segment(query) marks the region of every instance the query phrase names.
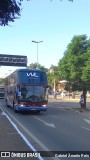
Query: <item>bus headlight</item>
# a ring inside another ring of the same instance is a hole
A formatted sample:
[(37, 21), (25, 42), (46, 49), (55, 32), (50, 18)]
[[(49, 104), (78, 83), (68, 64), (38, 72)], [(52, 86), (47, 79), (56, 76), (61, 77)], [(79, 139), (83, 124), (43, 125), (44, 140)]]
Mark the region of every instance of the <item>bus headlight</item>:
[(22, 104), (19, 106), (24, 107), (24, 105)]
[(20, 102), (19, 105), (20, 107), (24, 107), (25, 106), (24, 102)]
[(43, 107), (46, 107), (46, 105), (43, 105)]

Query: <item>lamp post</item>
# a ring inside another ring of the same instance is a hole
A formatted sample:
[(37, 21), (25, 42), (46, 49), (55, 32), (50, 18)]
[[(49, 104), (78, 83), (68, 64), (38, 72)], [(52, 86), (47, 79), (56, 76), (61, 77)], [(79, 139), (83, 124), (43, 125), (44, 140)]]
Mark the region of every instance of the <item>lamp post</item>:
[(32, 40), (32, 42), (37, 44), (37, 69), (38, 67), (38, 44), (44, 41), (36, 41)]

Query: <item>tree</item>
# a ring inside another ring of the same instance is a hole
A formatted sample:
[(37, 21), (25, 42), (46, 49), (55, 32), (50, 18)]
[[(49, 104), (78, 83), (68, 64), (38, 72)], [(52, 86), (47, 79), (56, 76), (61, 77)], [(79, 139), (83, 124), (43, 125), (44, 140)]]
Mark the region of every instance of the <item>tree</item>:
[(52, 71), (51, 72), (49, 71), (48, 76), (48, 80), (50, 87), (51, 85), (54, 90), (54, 96), (55, 98), (56, 88), (56, 83), (57, 83), (59, 79), (58, 68), (57, 66), (51, 65), (50, 69), (48, 69)]
[(5, 82), (5, 78), (0, 78), (0, 84), (4, 84)]
[[(24, 0), (0, 0), (0, 24), (1, 26), (5, 26), (9, 24), (9, 22), (13, 22), (16, 20), (14, 19), (20, 18), (21, 14), (21, 9), (22, 1)], [(72, 0), (67, 0), (70, 1), (74, 1)], [(26, 0), (28, 1), (30, 0)]]
[[(44, 70), (47, 74), (48, 71), (49, 70), (40, 64), (38, 64), (38, 69)], [(37, 63), (31, 63), (28, 67), (28, 68), (35, 69), (37, 68)]]
[(14, 22), (15, 19), (20, 17), (20, 13), (21, 11), (20, 7), (21, 5), (20, 1), (14, 0), (0, 0), (0, 24), (1, 26), (5, 25), (3, 26), (8, 25), (9, 22)]
[(86, 35), (77, 35), (79, 36), (74, 36), (71, 42), (67, 47), (67, 49), (64, 54), (63, 58), (61, 60), (60, 59), (58, 64), (59, 70), (59, 75), (63, 78), (67, 80), (71, 84), (72, 88), (73, 91), (80, 90), (78, 91), (83, 91), (84, 101), (84, 106), (86, 109), (86, 94), (89, 89), (90, 91), (90, 75), (89, 77), (90, 69), (90, 39), (88, 39)]

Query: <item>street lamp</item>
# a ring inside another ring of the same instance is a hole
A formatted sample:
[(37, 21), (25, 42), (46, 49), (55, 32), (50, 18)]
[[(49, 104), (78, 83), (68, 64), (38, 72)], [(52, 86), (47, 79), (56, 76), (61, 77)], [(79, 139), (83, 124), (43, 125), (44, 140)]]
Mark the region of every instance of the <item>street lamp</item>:
[(32, 42), (37, 44), (37, 69), (38, 67), (38, 43), (44, 42), (42, 41), (36, 41), (32, 40)]

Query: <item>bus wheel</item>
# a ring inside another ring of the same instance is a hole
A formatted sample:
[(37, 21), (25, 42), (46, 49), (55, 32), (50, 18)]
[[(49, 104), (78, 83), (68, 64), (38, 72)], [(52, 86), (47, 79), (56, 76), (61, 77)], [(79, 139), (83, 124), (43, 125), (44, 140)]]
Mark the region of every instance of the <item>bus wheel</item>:
[(13, 104), (13, 109), (16, 114), (17, 112), (15, 104), (14, 106), (14, 101)]
[(37, 114), (40, 114), (40, 111), (36, 111)]

